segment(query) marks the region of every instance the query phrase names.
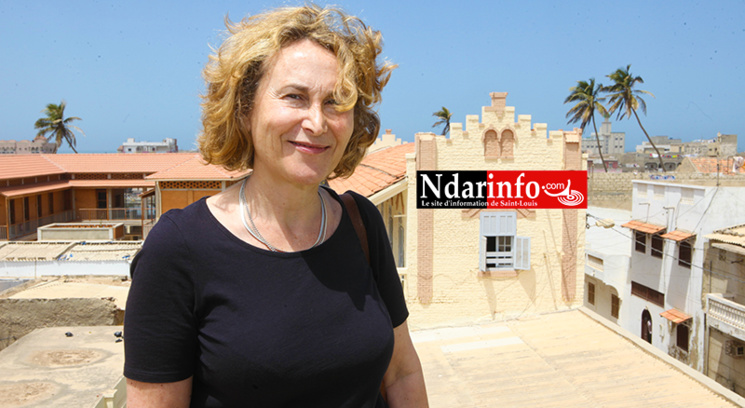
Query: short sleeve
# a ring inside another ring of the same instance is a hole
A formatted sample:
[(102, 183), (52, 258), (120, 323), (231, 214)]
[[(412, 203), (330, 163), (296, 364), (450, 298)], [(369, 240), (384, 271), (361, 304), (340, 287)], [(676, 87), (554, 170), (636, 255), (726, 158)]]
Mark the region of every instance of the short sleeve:
[(361, 216), (366, 227), (370, 254), (370, 262), (376, 279), (379, 292), (388, 310), (394, 328), (405, 322), (409, 314), (406, 304), (402, 286), (382, 216), (374, 204), (366, 198), (356, 193), (352, 193), (360, 209)]
[(131, 268), (132, 282), (127, 301), (124, 323), (125, 353), (124, 375), (130, 379), (143, 382), (158, 383), (179, 381), (194, 375), (197, 345), (193, 275), (189, 268), (189, 250), (177, 226), (166, 214), (162, 217), (149, 234), (141, 250), (134, 259)]

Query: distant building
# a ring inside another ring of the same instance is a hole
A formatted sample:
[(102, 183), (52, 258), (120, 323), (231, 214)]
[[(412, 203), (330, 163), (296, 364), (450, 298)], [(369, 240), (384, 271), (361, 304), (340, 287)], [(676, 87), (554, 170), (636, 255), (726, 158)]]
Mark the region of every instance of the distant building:
[(126, 142), (121, 145), (117, 150), (121, 153), (178, 153), (177, 139), (167, 138), (160, 142), (135, 142), (135, 138), (128, 138)]
[[(682, 153), (684, 144), (681, 139), (676, 139), (666, 136), (653, 136), (651, 139), (660, 154), (677, 154)], [(636, 145), (636, 152), (642, 154), (656, 154), (655, 148), (647, 141), (643, 141), (641, 145)]]
[(697, 140), (690, 142), (684, 144), (684, 154), (688, 156), (709, 157), (715, 157), (726, 158), (737, 154), (737, 135), (733, 134), (725, 135), (718, 133), (716, 139), (704, 140)]
[[(605, 120), (601, 125), (598, 135), (600, 142), (600, 148), (603, 155), (616, 156), (623, 154), (625, 151), (625, 132), (612, 132), (611, 127), (611, 121)], [(587, 152), (590, 157), (598, 157), (598, 139), (593, 131), (591, 137), (582, 139), (582, 151)]]
[[(682, 142), (681, 139), (674, 139), (667, 136), (655, 136), (651, 138), (661, 155), (681, 155), (699, 157), (715, 157), (726, 158), (737, 154), (737, 134), (724, 134), (718, 133), (716, 138), (712, 139), (702, 139), (689, 142)], [(641, 144), (636, 146), (636, 152), (642, 154), (656, 155), (656, 151), (648, 141), (645, 141)]]
[(4, 140), (0, 141), (0, 154), (38, 154), (40, 153), (51, 154), (55, 153), (56, 149), (55, 143), (49, 142), (47, 140), (44, 136), (38, 135), (32, 140), (23, 140), (19, 141), (11, 140)]

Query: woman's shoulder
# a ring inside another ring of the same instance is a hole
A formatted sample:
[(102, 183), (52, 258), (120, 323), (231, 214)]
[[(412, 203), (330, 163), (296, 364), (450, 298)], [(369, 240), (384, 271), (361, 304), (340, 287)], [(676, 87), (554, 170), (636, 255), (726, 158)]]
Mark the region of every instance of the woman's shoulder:
[(149, 234), (146, 242), (158, 239), (165, 239), (169, 241), (173, 240), (175, 235), (182, 236), (192, 236), (194, 231), (200, 231), (203, 227), (209, 211), (206, 204), (205, 197), (183, 208), (172, 209), (161, 215)]

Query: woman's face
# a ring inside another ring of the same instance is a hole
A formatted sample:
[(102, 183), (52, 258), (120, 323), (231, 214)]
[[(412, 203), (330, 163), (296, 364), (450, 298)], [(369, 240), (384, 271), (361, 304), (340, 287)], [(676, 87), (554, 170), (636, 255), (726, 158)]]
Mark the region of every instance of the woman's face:
[(264, 177), (269, 176), (274, 182), (301, 185), (317, 185), (329, 175), (340, 161), (353, 131), (354, 123), (354, 109), (339, 113), (335, 108), (333, 93), (338, 75), (338, 63), (335, 55), (311, 40), (301, 40), (283, 48), (273, 58), (259, 83), (252, 110), (247, 119), (254, 148), (254, 175)]

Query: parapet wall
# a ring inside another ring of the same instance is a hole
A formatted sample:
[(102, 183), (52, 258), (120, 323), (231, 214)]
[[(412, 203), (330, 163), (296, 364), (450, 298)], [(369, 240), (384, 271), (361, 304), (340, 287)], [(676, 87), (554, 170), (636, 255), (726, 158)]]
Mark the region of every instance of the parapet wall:
[(588, 174), (588, 202), (590, 206), (631, 210), (632, 200), (632, 180), (638, 180), (655, 181), (655, 177), (661, 181), (682, 184), (710, 185), (715, 186), (718, 181), (720, 185), (745, 185), (745, 175), (724, 175), (697, 173), (681, 173), (677, 172), (655, 173), (642, 172), (638, 173), (609, 173), (595, 172)]
[(83, 326), (122, 325), (123, 315), (118, 309), (113, 299), (107, 298), (100, 299), (90, 298), (66, 298), (62, 299), (0, 299), (0, 351), (25, 335), (38, 328), (66, 326)]

